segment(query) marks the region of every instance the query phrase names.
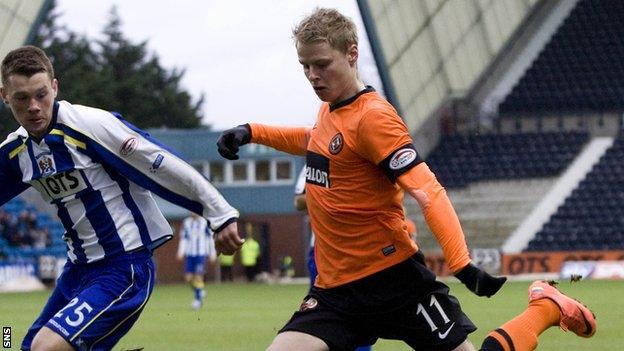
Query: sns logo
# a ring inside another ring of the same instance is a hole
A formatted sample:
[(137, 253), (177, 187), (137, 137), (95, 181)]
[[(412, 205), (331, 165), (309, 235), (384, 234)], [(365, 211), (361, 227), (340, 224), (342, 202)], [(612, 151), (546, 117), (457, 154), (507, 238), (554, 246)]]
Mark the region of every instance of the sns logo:
[(11, 348), (11, 327), (4, 327), (2, 328), (3, 332), (3, 348)]
[(405, 148), (396, 152), (391, 159), (389, 165), (390, 169), (395, 170), (401, 169), (409, 164), (416, 159), (417, 154), (415, 150), (410, 148)]

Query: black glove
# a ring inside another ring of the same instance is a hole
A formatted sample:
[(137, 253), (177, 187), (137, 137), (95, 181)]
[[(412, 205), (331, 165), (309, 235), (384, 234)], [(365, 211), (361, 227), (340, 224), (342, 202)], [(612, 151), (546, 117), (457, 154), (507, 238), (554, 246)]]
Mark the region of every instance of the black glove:
[(490, 297), (496, 293), (500, 289), (507, 279), (506, 277), (494, 277), (471, 263), (455, 275), (466, 287), (478, 296), (485, 296)]
[(251, 141), (251, 130), (249, 124), (244, 124), (227, 130), (222, 133), (217, 141), (218, 151), (222, 157), (231, 160), (235, 160), (239, 159), (237, 152), (239, 151), (239, 147), (248, 143)]

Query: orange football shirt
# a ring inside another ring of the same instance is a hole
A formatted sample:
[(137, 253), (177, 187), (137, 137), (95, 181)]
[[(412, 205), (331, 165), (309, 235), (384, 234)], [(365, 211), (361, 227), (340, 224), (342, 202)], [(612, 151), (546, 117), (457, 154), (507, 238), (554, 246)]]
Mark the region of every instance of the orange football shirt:
[(405, 260), (417, 251), (417, 246), (409, 237), (403, 210), (403, 191), (398, 184), (392, 182), (378, 165), (391, 154), (412, 141), (406, 126), (393, 107), (370, 87), (352, 98), (331, 107), (328, 103), (322, 103), (316, 124), (311, 130), (302, 128), (276, 129), (257, 124), (251, 124), (252, 141), (274, 147), (280, 150), (301, 154), (304, 150), (302, 146), (307, 142), (306, 161), (307, 166), (306, 199), (313, 230), (316, 236), (315, 247), (315, 257), (318, 273), (315, 285), (322, 288), (332, 288), (367, 276)]

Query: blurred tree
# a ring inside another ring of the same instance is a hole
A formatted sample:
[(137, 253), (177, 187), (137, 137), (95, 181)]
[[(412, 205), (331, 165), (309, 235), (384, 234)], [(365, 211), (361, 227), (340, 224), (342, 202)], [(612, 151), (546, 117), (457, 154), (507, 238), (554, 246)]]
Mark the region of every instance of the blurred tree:
[(98, 102), (110, 109), (120, 111), (133, 123), (141, 127), (157, 127), (161, 126), (181, 128), (194, 128), (201, 125), (201, 106), (203, 102), (203, 94), (196, 103), (192, 101), (192, 97), (180, 87), (180, 82), (184, 74), (184, 70), (175, 69), (168, 71), (161, 66), (158, 56), (154, 54), (148, 57), (146, 48), (147, 40), (137, 45), (131, 43), (126, 39), (121, 31), (121, 23), (115, 7), (110, 12), (109, 22), (103, 32), (104, 38), (98, 41), (100, 59), (103, 63), (101, 73), (112, 88), (104, 99)]
[[(43, 48), (52, 60), (59, 83), (59, 93), (58, 100), (67, 100), (75, 104), (81, 104), (119, 112), (132, 123), (142, 128), (158, 127), (185, 128), (211, 127), (201, 124), (202, 116), (201, 107), (204, 102), (203, 93), (195, 102), (190, 94), (181, 87), (180, 83), (186, 71), (176, 68), (169, 70), (161, 66), (159, 58), (155, 53), (149, 54), (147, 48), (147, 40), (137, 44), (132, 43), (123, 35), (120, 18), (115, 7), (110, 10), (108, 22), (102, 32), (102, 38), (96, 41), (92, 41), (62, 25), (57, 24), (59, 15), (53, 4), (44, 21), (33, 44)], [(7, 108), (3, 106), (0, 109), (0, 133), (3, 138), (18, 127)]]

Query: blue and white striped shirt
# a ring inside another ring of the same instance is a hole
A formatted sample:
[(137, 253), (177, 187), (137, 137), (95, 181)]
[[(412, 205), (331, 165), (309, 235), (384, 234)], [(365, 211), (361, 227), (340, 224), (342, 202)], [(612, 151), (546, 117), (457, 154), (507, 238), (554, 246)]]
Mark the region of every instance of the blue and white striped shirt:
[(57, 207), (59, 217), (64, 225), (69, 259), (76, 263), (89, 263), (140, 248), (154, 249), (172, 237), (172, 230), (157, 206), (150, 191), (171, 202), (201, 215), (208, 219), (213, 230), (217, 231), (238, 216), (238, 211), (229, 205), (214, 187), (191, 166), (146, 133), (127, 122), (118, 114), (61, 101), (55, 102), (52, 119), (47, 133), (39, 140), (30, 136), (23, 127), (10, 134), (0, 146), (0, 177), (3, 183), (0, 189), (0, 206), (32, 185), (42, 197)]
[(178, 255), (191, 256), (209, 256), (216, 257), (216, 252), (215, 250), (211, 232), (205, 219), (201, 217), (195, 217), (191, 216), (184, 219), (181, 227), (180, 236), (180, 241), (178, 249)]

